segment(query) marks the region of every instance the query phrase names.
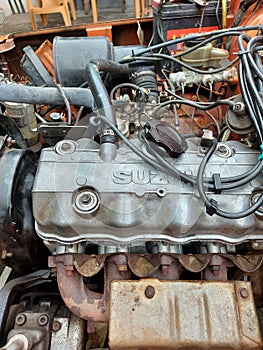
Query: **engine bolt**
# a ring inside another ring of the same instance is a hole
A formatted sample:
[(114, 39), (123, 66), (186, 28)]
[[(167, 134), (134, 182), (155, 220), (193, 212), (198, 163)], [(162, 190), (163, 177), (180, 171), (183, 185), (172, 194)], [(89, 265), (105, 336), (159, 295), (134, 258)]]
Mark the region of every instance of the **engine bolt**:
[(81, 197), (80, 199), (82, 203), (86, 205), (91, 203), (92, 201), (92, 200), (91, 196), (85, 193), (81, 196)]
[(54, 332), (58, 332), (61, 328), (61, 323), (58, 321), (54, 321), (53, 324), (52, 329)]
[(44, 326), (49, 322), (49, 318), (48, 315), (44, 314), (43, 314), (39, 317), (38, 322), (40, 326)]
[(247, 289), (245, 288), (243, 288), (240, 290), (240, 294), (242, 298), (248, 298), (249, 294)]
[(16, 324), (19, 326), (21, 326), (26, 322), (26, 318), (27, 319), (25, 314), (21, 313), (22, 314), (17, 315), (16, 320)]
[(95, 191), (88, 189), (83, 190), (80, 190), (75, 199), (74, 209), (78, 212), (82, 214), (88, 214), (92, 213), (97, 210), (100, 204), (100, 200)]
[(145, 296), (148, 298), (153, 298), (155, 294), (155, 290), (154, 287), (150, 286), (147, 286), (145, 290)]
[(68, 150), (70, 148), (70, 144), (66, 142), (65, 142), (61, 145), (61, 149), (64, 150)]
[(55, 149), (56, 153), (60, 155), (69, 155), (75, 152), (76, 148), (77, 147), (75, 142), (73, 141), (60, 141), (56, 144)]

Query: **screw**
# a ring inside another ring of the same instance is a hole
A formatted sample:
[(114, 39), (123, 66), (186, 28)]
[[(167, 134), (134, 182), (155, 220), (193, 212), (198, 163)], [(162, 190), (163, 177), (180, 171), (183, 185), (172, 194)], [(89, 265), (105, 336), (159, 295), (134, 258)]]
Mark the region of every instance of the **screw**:
[(147, 286), (145, 290), (145, 296), (148, 298), (153, 298), (154, 294), (155, 296), (155, 291), (154, 287), (150, 286)]
[(54, 332), (58, 332), (61, 328), (61, 323), (58, 321), (54, 321), (53, 324), (52, 328)]
[(38, 322), (40, 326), (44, 326), (49, 322), (49, 318), (48, 315), (44, 314), (43, 314), (41, 316), (40, 314), (40, 318), (39, 316)]
[(248, 298), (249, 294), (247, 289), (245, 288), (243, 288), (240, 290), (240, 294), (242, 298)]
[(27, 319), (25, 314), (21, 313), (22, 314), (17, 315), (16, 320), (16, 324), (19, 326), (21, 326), (26, 322), (26, 318)]

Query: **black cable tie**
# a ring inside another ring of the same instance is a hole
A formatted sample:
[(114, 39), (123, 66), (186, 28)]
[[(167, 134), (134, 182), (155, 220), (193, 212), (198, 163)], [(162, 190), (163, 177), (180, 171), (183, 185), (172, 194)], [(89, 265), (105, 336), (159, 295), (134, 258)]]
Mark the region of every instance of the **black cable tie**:
[(212, 176), (214, 183), (215, 191), (214, 189), (215, 194), (221, 194), (222, 190), (222, 185), (221, 178), (219, 173), (214, 173)]
[(206, 213), (211, 216), (217, 212), (217, 201), (216, 201), (213, 199), (211, 199), (210, 202), (211, 206), (206, 208)]

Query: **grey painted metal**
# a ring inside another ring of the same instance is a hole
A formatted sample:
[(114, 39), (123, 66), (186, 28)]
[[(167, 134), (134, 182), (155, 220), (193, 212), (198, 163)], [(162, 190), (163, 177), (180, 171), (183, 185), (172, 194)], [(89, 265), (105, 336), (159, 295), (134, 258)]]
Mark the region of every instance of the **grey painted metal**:
[[(166, 174), (157, 171), (146, 163), (124, 146), (120, 145), (115, 160), (106, 163), (99, 157), (99, 148), (94, 149), (94, 141), (82, 139), (77, 142), (76, 150), (70, 154), (57, 154), (54, 148), (49, 148), (42, 151), (38, 169), (33, 188), (33, 208), (37, 234), (46, 241), (55, 241), (64, 244), (83, 242), (95, 242), (103, 244), (118, 243), (136, 244), (151, 241), (165, 241), (179, 244), (193, 241), (210, 242), (219, 241), (227, 243), (237, 243), (263, 239), (263, 222), (255, 215), (251, 215), (245, 218), (236, 220), (230, 220), (206, 214), (205, 206), (192, 186)], [(213, 155), (207, 167), (206, 176), (210, 177), (215, 173), (220, 173), (222, 177), (234, 176), (243, 173), (257, 163), (258, 151), (246, 148), (240, 142), (231, 141), (224, 144), (219, 144), (221, 150)], [(262, 176), (242, 187), (218, 194), (209, 193), (209, 197), (213, 198), (218, 201), (220, 208), (230, 212), (244, 211), (250, 204), (250, 198), (252, 191), (262, 184)], [(174, 166), (188, 174), (196, 174), (203, 155), (193, 139), (188, 141), (189, 147), (187, 151), (175, 160), (164, 155)], [(91, 214), (81, 213), (75, 210), (74, 204), (80, 190), (89, 188), (96, 193), (100, 202), (98, 209)], [(139, 143), (133, 139), (133, 143), (140, 147)], [(225, 157), (221, 149), (226, 149)]]

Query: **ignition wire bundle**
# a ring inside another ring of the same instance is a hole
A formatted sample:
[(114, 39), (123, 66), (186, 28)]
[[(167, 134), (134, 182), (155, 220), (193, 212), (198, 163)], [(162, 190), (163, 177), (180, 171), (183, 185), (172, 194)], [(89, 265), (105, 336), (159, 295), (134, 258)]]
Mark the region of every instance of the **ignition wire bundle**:
[[(263, 109), (263, 103), (262, 99), (263, 89), (263, 66), (259, 55), (259, 51), (263, 46), (263, 36), (257, 36), (252, 39), (244, 31), (256, 30), (261, 31), (261, 26), (248, 26), (244, 27), (233, 28), (229, 30), (220, 30), (209, 33), (204, 33), (196, 35), (190, 35), (183, 38), (175, 39), (152, 46), (140, 51), (121, 61), (121, 63), (129, 63), (133, 61), (142, 61), (170, 60), (193, 72), (203, 74), (216, 74), (230, 67), (239, 61), (238, 73), (242, 96), (246, 107), (247, 112), (254, 126), (260, 143), (261, 153), (255, 166), (242, 174), (231, 177), (219, 178), (220, 188), (220, 192), (240, 187), (248, 183), (262, 173), (263, 167), (263, 125), (262, 121)], [(219, 209), (216, 201), (207, 197), (204, 188), (210, 191), (214, 192), (218, 190), (214, 177), (209, 179), (204, 179), (204, 171), (217, 146), (217, 140), (214, 138), (211, 146), (202, 160), (198, 171), (197, 176), (189, 175), (185, 174), (177, 169), (156, 151), (151, 145), (145, 134), (145, 131), (141, 132), (139, 136), (140, 141), (145, 145), (147, 150), (153, 157), (143, 152), (124, 137), (118, 129), (103, 117), (99, 117), (100, 120), (107, 124), (126, 145), (131, 149), (141, 158), (157, 169), (176, 177), (187, 183), (197, 187), (199, 194), (205, 205), (209, 215), (215, 214), (222, 217), (230, 219), (240, 219), (253, 213), (263, 204), (263, 192), (259, 197), (256, 202), (247, 209), (241, 212), (235, 213), (229, 213)], [(239, 48), (238, 57), (233, 60), (224, 67), (205, 71), (191, 66), (181, 61), (181, 57), (213, 41), (226, 37), (232, 37), (237, 35)], [(211, 103), (190, 101), (183, 98), (178, 98), (166, 101), (157, 105), (152, 112), (151, 117), (158, 119), (157, 113), (162, 108), (168, 105), (175, 104), (184, 104), (202, 110), (208, 110), (216, 107), (225, 104), (232, 108), (236, 105), (231, 99), (220, 100)], [(200, 38), (201, 36), (204, 40), (184, 51), (171, 56), (166, 54), (153, 52), (159, 49), (166, 48), (172, 45)]]

